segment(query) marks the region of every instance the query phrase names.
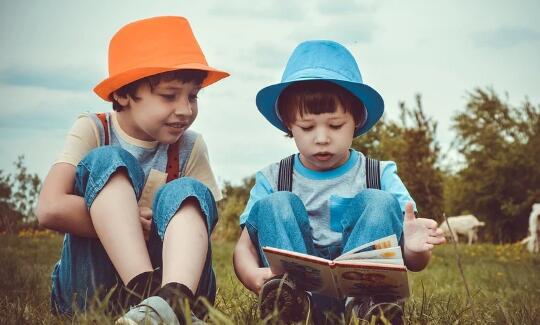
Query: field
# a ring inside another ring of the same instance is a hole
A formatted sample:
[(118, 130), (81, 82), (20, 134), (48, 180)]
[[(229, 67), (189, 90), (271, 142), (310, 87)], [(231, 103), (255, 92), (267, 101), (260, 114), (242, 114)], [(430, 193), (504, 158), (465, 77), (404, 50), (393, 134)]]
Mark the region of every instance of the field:
[[(433, 261), (425, 271), (410, 275), (413, 295), (407, 302), (405, 315), (409, 324), (540, 324), (540, 254), (534, 255), (528, 253), (519, 245), (504, 245), (481, 244), (471, 246), (459, 245), (456, 250), (452, 244), (435, 249)], [(63, 237), (50, 232), (13, 234), (0, 236), (0, 324), (110, 324), (114, 320), (103, 315), (99, 305), (90, 312), (78, 315), (72, 320), (56, 318), (49, 314), (50, 271), (58, 257)], [(243, 288), (236, 278), (232, 269), (232, 251), (235, 243), (220, 243), (214, 245), (214, 264), (218, 279), (218, 296), (215, 308), (211, 313), (211, 322), (218, 324), (248, 324), (259, 323), (255, 296)], [(458, 259), (469, 289), (469, 297), (458, 263)], [(343, 319), (336, 319), (335, 323), (344, 323)]]

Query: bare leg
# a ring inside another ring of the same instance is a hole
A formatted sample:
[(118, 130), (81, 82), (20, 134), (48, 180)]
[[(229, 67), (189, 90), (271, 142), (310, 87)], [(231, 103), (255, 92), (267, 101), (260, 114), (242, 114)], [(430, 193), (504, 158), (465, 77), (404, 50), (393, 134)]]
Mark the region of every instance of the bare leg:
[(190, 198), (183, 202), (179, 210), (172, 218), (165, 232), (163, 247), (163, 273), (162, 284), (164, 285), (168, 283), (175, 282), (186, 285), (193, 293), (196, 292), (205, 262), (208, 248), (208, 236), (203, 214), (196, 199)]
[(146, 246), (139, 217), (139, 212), (136, 198), (130, 181), (125, 171), (121, 170), (113, 175), (105, 186), (97, 196), (90, 209), (90, 213), (94, 227), (99, 238), (113, 264), (125, 285), (138, 274), (153, 270)]

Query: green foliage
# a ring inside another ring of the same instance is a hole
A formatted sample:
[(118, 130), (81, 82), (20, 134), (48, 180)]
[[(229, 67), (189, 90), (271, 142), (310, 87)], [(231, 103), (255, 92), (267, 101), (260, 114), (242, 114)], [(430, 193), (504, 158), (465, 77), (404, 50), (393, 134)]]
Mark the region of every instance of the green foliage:
[(454, 117), (454, 128), (458, 134), (454, 144), (465, 160), (465, 167), (448, 179), (446, 198), (446, 205), (450, 214), (459, 214), (469, 212), (488, 222), (486, 227), (491, 238), (497, 241), (515, 241), (525, 236), (528, 224), (527, 220), (532, 204), (540, 201), (540, 169), (538, 165), (540, 158), (540, 106), (536, 107), (527, 102), (518, 107), (513, 107), (503, 100), (491, 89), (477, 89), (471, 93), (465, 110)]
[(437, 123), (425, 115), (422, 108), (421, 95), (416, 95), (416, 107), (408, 108), (404, 102), (400, 103), (401, 116), (399, 122), (384, 119), (365, 135), (355, 139), (352, 146), (356, 149), (373, 158), (381, 160), (390, 160), (395, 161), (398, 167), (398, 173), (417, 204), (418, 210), (423, 217), (437, 219), (442, 215), (443, 205), (443, 174), (438, 166), (440, 151), (440, 147), (435, 138)]
[(10, 200), (14, 205), (16, 210), (25, 216), (25, 221), (35, 220), (34, 206), (37, 202), (41, 183), (41, 181), (37, 174), (32, 174), (28, 173), (27, 168), (24, 164), (24, 155), (20, 155), (14, 163), (16, 170), (16, 174), (14, 174), (14, 181), (11, 186), (12, 190), (12, 195)]
[(249, 192), (255, 183), (255, 177), (250, 177), (243, 180), (242, 184), (239, 186), (234, 186), (230, 183), (226, 181), (224, 188), (224, 199), (218, 202), (219, 221), (213, 234), (213, 238), (220, 241), (236, 240), (240, 236), (239, 217), (241, 213), (242, 213), (249, 198)]
[(10, 233), (15, 233), (22, 225), (35, 221), (36, 218), (33, 209), (34, 205), (36, 204), (41, 182), (37, 174), (29, 174), (24, 164), (24, 155), (20, 155), (14, 163), (16, 170), (15, 174), (4, 175), (2, 170), (0, 170), (0, 231), (4, 231)]

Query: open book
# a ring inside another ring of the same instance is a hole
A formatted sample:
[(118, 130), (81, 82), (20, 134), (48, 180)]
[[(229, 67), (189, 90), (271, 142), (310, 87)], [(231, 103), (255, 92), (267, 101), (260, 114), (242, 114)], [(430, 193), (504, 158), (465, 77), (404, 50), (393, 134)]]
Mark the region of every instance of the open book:
[(409, 297), (409, 289), (407, 272), (396, 235), (391, 235), (363, 245), (341, 255), (334, 260), (330, 260), (310, 255), (269, 247), (262, 247), (273, 273), (278, 274), (286, 273), (304, 290), (338, 298), (342, 298), (350, 296), (363, 296), (392, 295), (399, 299)]

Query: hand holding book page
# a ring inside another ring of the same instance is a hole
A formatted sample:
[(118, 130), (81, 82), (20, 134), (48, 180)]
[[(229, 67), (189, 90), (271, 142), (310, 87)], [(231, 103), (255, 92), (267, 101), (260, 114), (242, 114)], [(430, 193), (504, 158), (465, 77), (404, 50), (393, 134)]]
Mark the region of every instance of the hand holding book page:
[(308, 291), (339, 298), (350, 296), (361, 296), (392, 295), (399, 299), (410, 296), (406, 269), (396, 235), (391, 235), (363, 245), (343, 254), (334, 260), (330, 260), (305, 254), (269, 247), (263, 247), (272, 272), (276, 274), (287, 273), (299, 286)]
[(412, 203), (410, 202), (406, 204), (403, 229), (404, 227), (404, 232), (403, 232), (405, 247), (409, 250), (416, 253), (420, 253), (432, 250), (434, 245), (443, 244), (445, 240), (442, 230), (438, 228), (438, 224), (435, 220), (423, 218), (416, 218), (414, 212)]

